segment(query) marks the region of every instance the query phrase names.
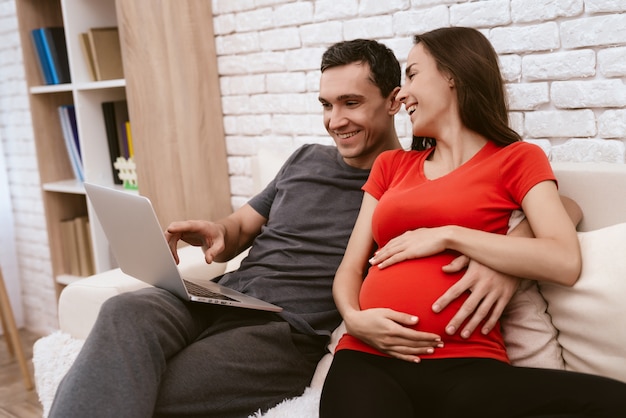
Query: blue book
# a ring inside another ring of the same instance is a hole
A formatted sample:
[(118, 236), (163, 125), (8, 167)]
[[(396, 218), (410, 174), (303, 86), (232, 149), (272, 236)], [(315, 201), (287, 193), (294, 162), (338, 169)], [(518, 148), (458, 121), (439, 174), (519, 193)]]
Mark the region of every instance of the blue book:
[(58, 72), (55, 66), (54, 61), (52, 49), (52, 45), (48, 41), (45, 28), (34, 29), (36, 30), (43, 46), (44, 56), (51, 74), (52, 83), (48, 84), (59, 84), (59, 77)]
[(58, 111), (59, 115), (67, 152), (75, 178), (80, 181), (84, 181), (84, 173), (82, 161), (78, 148), (78, 137), (73, 133), (77, 131), (73, 125), (71, 114), (74, 114), (74, 105), (64, 105), (58, 107)]
[(35, 48), (37, 61), (39, 65), (40, 71), (42, 75), (43, 80), (45, 84), (54, 84), (49, 63), (45, 57), (45, 53), (43, 44), (42, 33), (39, 29), (35, 29), (31, 31), (31, 38), (33, 42)]

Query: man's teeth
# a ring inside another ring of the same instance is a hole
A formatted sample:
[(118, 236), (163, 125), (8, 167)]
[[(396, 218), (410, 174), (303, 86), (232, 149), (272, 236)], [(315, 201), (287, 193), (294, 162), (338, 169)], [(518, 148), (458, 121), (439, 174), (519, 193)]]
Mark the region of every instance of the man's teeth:
[(406, 109), (409, 115), (410, 115), (415, 112), (416, 108), (417, 110), (417, 105), (415, 104), (410, 106)]
[(357, 134), (359, 132), (349, 132), (351, 133), (347, 133), (341, 134), (342, 133), (337, 133), (337, 136), (341, 139), (347, 139)]

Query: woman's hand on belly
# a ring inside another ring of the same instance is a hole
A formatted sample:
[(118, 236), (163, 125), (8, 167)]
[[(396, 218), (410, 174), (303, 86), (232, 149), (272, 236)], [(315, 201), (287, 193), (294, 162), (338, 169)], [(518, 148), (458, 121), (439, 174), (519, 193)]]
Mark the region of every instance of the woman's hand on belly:
[(374, 308), (359, 311), (355, 311), (344, 319), (348, 333), (380, 351), (393, 357), (407, 361), (420, 362), (420, 355), (431, 354), (437, 348), (444, 347), (440, 336), (432, 333), (417, 331), (411, 328), (416, 326), (419, 319), (415, 316), (385, 308)]
[(371, 265), (377, 266), (381, 269), (406, 260), (425, 257), (440, 253), (446, 250), (445, 243), (445, 227), (437, 227), (435, 228), (420, 228), (415, 230), (407, 231), (400, 235), (390, 240), (381, 248), (377, 251), (373, 257), (369, 260)]

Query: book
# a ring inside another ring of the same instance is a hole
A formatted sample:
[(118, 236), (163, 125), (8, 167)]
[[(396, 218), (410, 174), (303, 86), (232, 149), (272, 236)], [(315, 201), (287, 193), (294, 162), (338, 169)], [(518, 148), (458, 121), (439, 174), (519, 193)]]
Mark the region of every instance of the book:
[(117, 136), (121, 151), (121, 156), (127, 159), (130, 157), (130, 153), (127, 134), (126, 126), (126, 122), (129, 122), (129, 115), (127, 101), (125, 100), (122, 100), (114, 102), (115, 118), (117, 132)]
[(117, 132), (115, 120), (114, 102), (103, 102), (101, 105), (102, 109), (109, 153), (114, 184), (122, 184), (122, 181), (117, 174), (114, 165), (117, 158), (121, 156), (121, 152), (118, 139), (117, 138)]
[(45, 84), (58, 84), (71, 82), (64, 28), (62, 27), (43, 27), (31, 30), (31, 35), (37, 54), (37, 59)]
[(88, 32), (89, 43), (91, 54), (93, 58), (94, 70), (97, 80), (119, 79), (124, 78), (118, 27), (104, 27), (102, 28), (91, 28)]
[(81, 48), (86, 64), (90, 79), (93, 81), (97, 81), (94, 64), (93, 55), (91, 49), (89, 38), (89, 34), (87, 32), (79, 34), (79, 39)]
[(129, 158), (129, 148), (126, 128), (126, 124), (129, 120), (128, 109), (126, 100), (117, 100), (119, 101), (102, 102), (102, 108), (106, 133), (114, 181), (115, 184), (123, 184), (114, 165), (118, 157)]
[(128, 146), (129, 159), (134, 157), (134, 150), (132, 138), (131, 128), (130, 121), (127, 121), (125, 124), (126, 131), (126, 135)]
[(58, 111), (63, 135), (67, 153), (70, 161), (75, 178), (80, 181), (84, 181), (84, 173), (78, 135), (74, 105), (63, 105), (58, 107)]
[(61, 239), (65, 264), (64, 267), (66, 273), (75, 276), (89, 276), (95, 273), (89, 220), (87, 216), (78, 216), (60, 221), (61, 231)]
[(74, 217), (76, 240), (76, 250), (78, 257), (78, 261), (80, 276), (89, 276), (94, 274), (93, 262), (91, 245), (90, 234), (88, 230), (89, 226), (88, 218), (85, 216)]
[(71, 82), (67, 50), (64, 28), (62, 27), (47, 27), (43, 29), (43, 34), (45, 46), (50, 56), (51, 61), (56, 83), (54, 84), (70, 83)]
[(34, 29), (30, 32), (31, 36), (31, 39), (35, 48), (36, 55), (36, 59), (40, 73), (42, 77), (42, 81), (47, 85), (54, 84), (54, 79), (52, 74), (51, 61), (48, 60), (44, 47), (43, 40), (43, 32), (39, 29)]
[(60, 223), (60, 235), (63, 248), (64, 267), (65, 273), (76, 276), (80, 276), (80, 270), (76, 239), (76, 225), (73, 217), (70, 219), (62, 220)]

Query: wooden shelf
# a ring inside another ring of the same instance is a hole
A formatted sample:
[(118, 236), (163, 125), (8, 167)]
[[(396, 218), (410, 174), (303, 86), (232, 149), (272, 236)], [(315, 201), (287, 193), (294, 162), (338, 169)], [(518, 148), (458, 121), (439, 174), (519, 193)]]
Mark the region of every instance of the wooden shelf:
[[(61, 233), (61, 221), (88, 215), (95, 270), (101, 272), (117, 267), (105, 236), (86, 197), (82, 183), (75, 178), (66, 149), (58, 113), (58, 106), (74, 104), (85, 181), (122, 189), (114, 183), (102, 108), (102, 102), (126, 99), (128, 103), (139, 182), (139, 193), (150, 198), (164, 228), (170, 221), (193, 218), (218, 219), (231, 212), (229, 182), (213, 30), (211, 3), (204, 0), (179, 0), (156, 4), (151, 0), (18, 0), (16, 4), (44, 205), (53, 271), (57, 291), (78, 278), (69, 274)], [(118, 26), (125, 78), (99, 81), (92, 81), (81, 47), (79, 34), (95, 27)], [(31, 30), (48, 26), (64, 26), (71, 83), (46, 86), (42, 79), (30, 35)], [(172, 48), (172, 45), (185, 45), (185, 48)]]

